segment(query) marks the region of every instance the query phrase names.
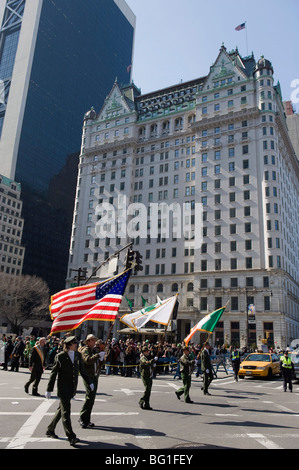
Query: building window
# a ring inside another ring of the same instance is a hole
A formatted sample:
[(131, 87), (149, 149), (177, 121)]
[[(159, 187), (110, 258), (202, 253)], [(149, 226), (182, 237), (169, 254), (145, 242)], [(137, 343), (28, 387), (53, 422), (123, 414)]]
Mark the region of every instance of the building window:
[(208, 307), (208, 301), (207, 297), (201, 297), (200, 300), (200, 310), (203, 311), (207, 311)]
[(238, 301), (238, 297), (231, 297), (231, 310), (233, 311), (237, 311), (239, 310)]
[(240, 343), (240, 335), (239, 322), (231, 322), (231, 344), (238, 347)]
[(265, 296), (264, 299), (264, 309), (265, 311), (269, 311), (270, 309), (270, 296)]

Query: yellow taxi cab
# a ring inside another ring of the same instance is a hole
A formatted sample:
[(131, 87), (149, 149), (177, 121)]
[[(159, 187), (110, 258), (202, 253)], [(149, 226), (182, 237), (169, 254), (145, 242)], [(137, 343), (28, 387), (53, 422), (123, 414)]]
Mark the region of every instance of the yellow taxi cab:
[(241, 362), (240, 367), (238, 374), (240, 378), (244, 378), (246, 376), (263, 377), (267, 377), (269, 378), (276, 374), (280, 374), (280, 360), (278, 355), (273, 353), (266, 353), (251, 353)]

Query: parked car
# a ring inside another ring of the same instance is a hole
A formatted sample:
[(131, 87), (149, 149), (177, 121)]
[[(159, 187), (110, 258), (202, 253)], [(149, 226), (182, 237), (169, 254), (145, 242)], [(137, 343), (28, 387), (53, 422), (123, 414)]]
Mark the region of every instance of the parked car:
[(291, 352), (291, 357), (294, 367), (294, 375), (293, 379), (295, 380), (299, 379), (299, 352), (298, 350)]
[(271, 377), (276, 374), (280, 375), (280, 360), (278, 355), (273, 353), (251, 353), (241, 362), (239, 372), (238, 374), (240, 378), (244, 378), (245, 376), (266, 377)]

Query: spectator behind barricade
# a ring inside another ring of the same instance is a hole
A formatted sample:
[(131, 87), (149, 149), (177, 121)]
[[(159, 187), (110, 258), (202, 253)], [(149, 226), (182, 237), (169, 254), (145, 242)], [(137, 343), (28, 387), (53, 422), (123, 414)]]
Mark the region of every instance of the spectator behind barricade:
[(123, 341), (121, 340), (119, 340), (119, 347), (120, 351), (119, 356), (119, 361), (121, 377), (125, 375), (125, 345)]
[(175, 374), (173, 378), (179, 377), (179, 379), (181, 379), (180, 364), (180, 359), (183, 353), (182, 348), (182, 347), (181, 343), (178, 343), (177, 346), (175, 353), (174, 351), (174, 356), (176, 360), (177, 366), (176, 365), (176, 370)]
[(99, 351), (100, 352), (105, 351), (105, 345), (102, 339), (98, 339), (96, 343), (96, 346), (95, 346)]
[(36, 338), (34, 335), (30, 335), (32, 336), (25, 338), (25, 345), (23, 354), (24, 358), (24, 366), (27, 367), (29, 366), (29, 362), (30, 356), (34, 347), (36, 343)]
[(105, 347), (106, 354), (105, 357), (105, 363), (106, 375), (111, 375), (111, 366), (112, 356), (111, 345), (111, 341), (109, 338)]
[(139, 379), (140, 377), (140, 367), (139, 369), (140, 360), (142, 353), (142, 348), (141, 343), (137, 343), (135, 350), (135, 362), (136, 366), (135, 369), (135, 374)]
[(111, 344), (111, 363), (113, 375), (117, 375), (118, 371), (119, 360), (120, 350), (118, 343), (115, 338), (113, 338)]
[(25, 340), (25, 346), (23, 354), (24, 358), (24, 364), (26, 368), (29, 367), (29, 361), (30, 355), (32, 351), (32, 350), (29, 339), (27, 337), (27, 340)]
[(20, 361), (23, 355), (25, 345), (22, 339), (22, 336), (18, 336), (15, 343), (14, 348), (12, 352), (11, 359), (11, 367), (10, 371), (14, 371), (17, 372), (19, 371)]
[(4, 358), (3, 369), (1, 370), (7, 370), (8, 364), (11, 358), (12, 352), (14, 348), (14, 346), (11, 335), (9, 336), (5, 345), (4, 354)]
[(129, 344), (125, 351), (126, 371), (126, 372), (125, 376), (130, 377), (132, 377), (133, 367), (135, 363), (135, 349), (132, 344), (133, 343), (129, 343)]
[(50, 347), (50, 349), (48, 355), (48, 360), (47, 367), (50, 368), (51, 368), (54, 362), (56, 354), (58, 353), (59, 344), (59, 340), (55, 338)]

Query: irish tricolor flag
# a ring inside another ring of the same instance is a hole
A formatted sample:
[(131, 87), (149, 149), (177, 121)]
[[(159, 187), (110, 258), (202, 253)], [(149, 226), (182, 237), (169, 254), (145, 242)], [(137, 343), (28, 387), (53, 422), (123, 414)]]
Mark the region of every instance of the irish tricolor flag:
[(184, 343), (187, 345), (194, 334), (198, 331), (206, 332), (207, 333), (211, 334), (214, 330), (226, 307), (227, 306), (225, 306), (207, 315), (194, 326), (191, 330), (188, 336), (185, 338)]

